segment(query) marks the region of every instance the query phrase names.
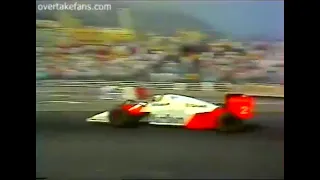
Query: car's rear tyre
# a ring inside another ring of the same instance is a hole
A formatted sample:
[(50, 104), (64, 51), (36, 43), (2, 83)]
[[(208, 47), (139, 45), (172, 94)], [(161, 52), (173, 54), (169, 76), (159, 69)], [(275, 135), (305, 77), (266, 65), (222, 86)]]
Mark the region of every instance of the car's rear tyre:
[(230, 113), (226, 113), (221, 116), (220, 117), (218, 123), (219, 123), (218, 130), (218, 131), (223, 132), (236, 132), (243, 131), (245, 129), (245, 125), (244, 125), (243, 121), (232, 114)]
[(122, 108), (118, 108), (110, 111), (109, 115), (109, 119), (110, 125), (114, 126), (112, 127), (123, 128), (130, 128), (137, 127), (139, 123), (139, 119), (141, 118), (137, 118), (133, 116), (131, 116), (126, 112), (121, 109)]

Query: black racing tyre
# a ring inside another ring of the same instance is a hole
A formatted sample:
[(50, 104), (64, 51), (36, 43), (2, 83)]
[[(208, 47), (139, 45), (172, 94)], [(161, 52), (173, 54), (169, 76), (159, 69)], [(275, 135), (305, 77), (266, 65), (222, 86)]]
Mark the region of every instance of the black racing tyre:
[(129, 115), (128, 113), (124, 111), (120, 108), (116, 108), (116, 109), (111, 110), (109, 114), (109, 119), (110, 123), (113, 127), (124, 128), (130, 128), (137, 127), (139, 123), (139, 118), (134, 117)]
[(236, 132), (243, 131), (245, 128), (243, 121), (238, 118), (232, 114), (230, 113), (226, 113), (221, 116), (220, 117), (218, 121), (219, 125), (217, 130), (221, 132)]

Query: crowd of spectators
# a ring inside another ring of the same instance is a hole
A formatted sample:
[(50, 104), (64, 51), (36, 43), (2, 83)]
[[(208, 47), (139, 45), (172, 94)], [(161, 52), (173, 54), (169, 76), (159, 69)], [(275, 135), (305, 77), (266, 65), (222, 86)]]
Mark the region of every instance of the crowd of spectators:
[(283, 42), (271, 43), (260, 42), (258, 43), (237, 43), (226, 41), (220, 41), (203, 45), (181, 45), (178, 47), (170, 46), (175, 49), (175, 53), (168, 55), (168, 51), (159, 49), (155, 52), (151, 48), (140, 43), (120, 44), (107, 44), (102, 46), (84, 45), (74, 44), (70, 45), (62, 44), (51, 46), (38, 42), (36, 49), (36, 56), (37, 78), (95, 78), (113, 80), (139, 80), (162, 81), (174, 81), (183, 79), (204, 81), (253, 82), (261, 82), (282, 83), (283, 77)]

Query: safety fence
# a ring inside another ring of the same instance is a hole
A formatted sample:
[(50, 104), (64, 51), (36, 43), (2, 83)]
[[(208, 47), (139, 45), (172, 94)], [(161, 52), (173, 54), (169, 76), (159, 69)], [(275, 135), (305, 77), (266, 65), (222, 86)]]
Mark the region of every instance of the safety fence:
[[(151, 90), (163, 90), (170, 91), (168, 90), (177, 91), (209, 91), (229, 93), (241, 93), (249, 95), (259, 96), (278, 97), (284, 97), (284, 85), (266, 84), (243, 84), (239, 85), (227, 83), (213, 83), (209, 82), (191, 83), (180, 83), (158, 82), (143, 82), (121, 81), (111, 81), (107, 82), (103, 81), (72, 81), (64, 80), (66, 81), (57, 80), (45, 80), (37, 82), (37, 87), (46, 87), (46, 89), (57, 89), (62, 90), (66, 93), (72, 93), (80, 90), (80, 88), (98, 89), (107, 86), (119, 88), (130, 87), (135, 87), (142, 86), (147, 88)], [(41, 94), (41, 90), (37, 92)]]
[[(65, 111), (80, 112), (87, 111), (91, 112), (102, 111), (116, 105), (129, 97), (133, 97), (132, 91), (133, 87), (141, 86), (145, 86), (151, 94), (165, 94), (169, 93), (174, 94), (179, 94), (193, 97), (216, 103), (223, 103), (224, 101), (225, 93), (231, 92), (234, 93), (241, 93), (250, 95), (271, 97), (284, 98), (284, 93), (283, 86), (277, 85), (248, 84), (242, 85), (238, 85), (226, 83), (171, 83), (165, 82), (161, 83), (149, 82), (129, 82), (120, 81), (116, 82), (94, 81), (59, 81), (47, 80), (43, 81), (37, 82), (37, 111)], [(271, 102), (267, 100), (269, 104), (257, 104), (256, 112), (283, 112), (283, 103), (276, 102)], [(128, 88), (131, 93), (128, 93)]]

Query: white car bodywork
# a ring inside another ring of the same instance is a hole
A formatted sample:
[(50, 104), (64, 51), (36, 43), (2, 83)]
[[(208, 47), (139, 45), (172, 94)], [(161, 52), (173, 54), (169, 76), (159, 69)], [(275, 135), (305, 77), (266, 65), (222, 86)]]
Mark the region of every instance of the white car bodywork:
[[(149, 112), (150, 114), (148, 118), (141, 120), (150, 123), (148, 124), (163, 125), (184, 125), (194, 114), (199, 113), (210, 112), (220, 106), (190, 97), (179, 95), (169, 94), (164, 95), (158, 95), (154, 96), (155, 101), (153, 101), (146, 103), (139, 103), (130, 109), (142, 107), (141, 112)], [(109, 117), (109, 111), (106, 111), (99, 114), (95, 115), (91, 117), (86, 120), (88, 122), (92, 122), (109, 123), (108, 115)]]

